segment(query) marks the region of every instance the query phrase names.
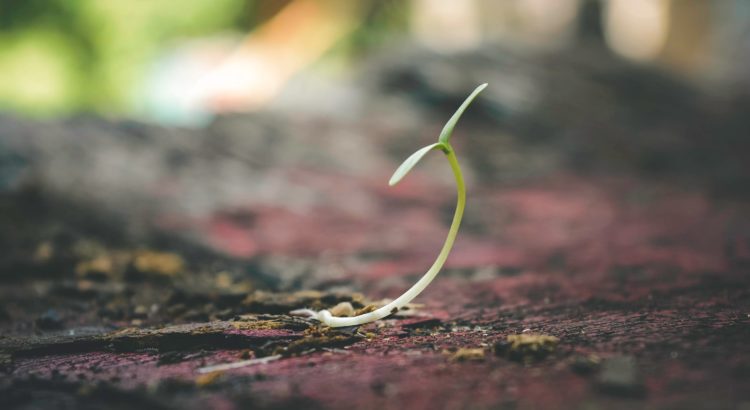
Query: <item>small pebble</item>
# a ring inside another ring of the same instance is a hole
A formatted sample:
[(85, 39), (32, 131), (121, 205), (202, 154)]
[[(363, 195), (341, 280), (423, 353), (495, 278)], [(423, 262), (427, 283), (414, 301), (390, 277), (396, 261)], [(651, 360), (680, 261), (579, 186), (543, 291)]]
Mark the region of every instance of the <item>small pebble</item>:
[(639, 373), (635, 358), (631, 356), (616, 356), (602, 361), (601, 370), (596, 380), (597, 387), (602, 393), (615, 396), (626, 397), (633, 397), (637, 398), (645, 396), (646, 390)]
[(63, 322), (59, 315), (57, 311), (53, 309), (49, 309), (44, 313), (37, 318), (35, 322), (36, 326), (41, 329), (46, 330), (55, 330), (63, 328)]

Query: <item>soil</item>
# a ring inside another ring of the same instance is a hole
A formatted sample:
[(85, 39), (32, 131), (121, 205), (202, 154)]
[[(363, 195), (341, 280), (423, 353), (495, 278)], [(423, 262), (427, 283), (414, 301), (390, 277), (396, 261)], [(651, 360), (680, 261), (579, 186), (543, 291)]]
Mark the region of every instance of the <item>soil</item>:
[[(402, 293), (429, 266), (444, 237), (454, 202), (450, 177), (437, 155), (394, 189), (386, 188), (387, 175), (415, 140), (403, 141), (403, 132), (443, 113), (428, 111), (441, 89), (424, 82), (406, 98), (417, 119), (376, 126), (366, 118), (343, 122), (302, 117), (277, 122), (272, 115), (222, 118), (205, 131), (170, 129), (136, 123), (86, 118), (44, 122), (1, 117), (2, 144), (9, 147), (0, 164), (0, 398), (3, 408), (270, 408), (564, 408), (740, 408), (750, 404), (750, 204), (747, 200), (747, 164), (739, 160), (748, 142), (732, 138), (745, 123), (720, 106), (706, 105), (698, 94), (683, 103), (681, 117), (702, 124), (700, 130), (734, 121), (723, 146), (666, 114), (648, 139), (638, 139), (630, 152), (608, 151), (606, 142), (595, 142), (598, 128), (560, 117), (570, 133), (532, 144), (497, 136), (497, 128), (524, 133), (548, 114), (559, 100), (545, 101), (534, 118), (497, 119), (489, 99), (455, 136), (457, 152), (470, 180), (466, 220), (444, 271), (412, 305), (377, 323), (335, 330), (288, 314), (291, 310), (331, 308), (345, 301), (360, 312)], [(331, 136), (327, 150), (305, 143), (340, 129), (350, 130), (357, 150), (348, 152), (347, 140)], [(646, 76), (667, 101), (685, 95), (648, 73), (619, 71), (620, 75)], [(383, 75), (391, 85), (419, 75), (422, 65)], [(515, 166), (512, 177), (501, 178), (508, 165), (493, 148), (493, 134)], [(248, 360), (246, 367), (205, 373), (200, 368)], [(627, 107), (646, 129), (649, 117), (632, 104)], [(654, 170), (645, 159), (655, 152), (667, 167)], [(572, 166), (588, 146), (586, 166)], [(682, 137), (672, 152), (668, 141), (675, 135)], [(425, 106), (413, 96), (433, 96)], [(437, 125), (417, 135), (436, 135)]]

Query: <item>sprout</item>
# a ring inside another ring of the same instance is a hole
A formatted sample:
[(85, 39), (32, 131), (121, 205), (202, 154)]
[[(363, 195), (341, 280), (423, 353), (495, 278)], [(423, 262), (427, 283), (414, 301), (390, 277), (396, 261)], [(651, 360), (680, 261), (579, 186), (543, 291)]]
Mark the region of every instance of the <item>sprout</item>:
[(389, 185), (392, 186), (400, 182), (425, 155), (432, 150), (439, 149), (446, 155), (454, 174), (457, 186), (457, 203), (452, 223), (443, 246), (435, 261), (421, 279), (403, 294), (388, 304), (371, 312), (352, 317), (335, 317), (327, 309), (317, 312), (307, 309), (294, 310), (291, 314), (306, 316), (316, 319), (326, 325), (333, 327), (357, 326), (381, 319), (394, 313), (409, 303), (427, 287), (439, 272), (445, 262), (454, 243), (461, 221), (465, 206), (466, 198), (464, 180), (454, 150), (449, 142), (453, 130), (460, 117), (474, 99), (488, 85), (485, 83), (476, 88), (468, 97), (448, 121), (441, 132), (437, 142), (420, 149), (407, 158), (397, 169), (389, 181)]

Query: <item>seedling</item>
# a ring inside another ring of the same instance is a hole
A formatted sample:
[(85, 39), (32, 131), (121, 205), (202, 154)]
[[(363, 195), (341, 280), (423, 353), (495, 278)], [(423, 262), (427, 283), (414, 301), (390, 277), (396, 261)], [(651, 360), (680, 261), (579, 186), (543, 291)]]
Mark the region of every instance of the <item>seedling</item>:
[(406, 159), (397, 169), (389, 181), (390, 187), (401, 181), (428, 152), (435, 150), (440, 150), (446, 155), (454, 174), (457, 187), (457, 203), (453, 219), (443, 246), (435, 261), (421, 279), (403, 294), (388, 304), (373, 311), (352, 317), (335, 317), (327, 309), (318, 312), (308, 309), (294, 310), (291, 314), (311, 317), (331, 327), (357, 326), (381, 319), (394, 313), (409, 303), (425, 289), (437, 275), (444, 264), (454, 243), (463, 215), (466, 200), (465, 185), (455, 152), (449, 141), (454, 128), (460, 117), (475, 98), (487, 85), (486, 83), (477, 87), (467, 98), (449, 120), (441, 131), (437, 142), (419, 149)]

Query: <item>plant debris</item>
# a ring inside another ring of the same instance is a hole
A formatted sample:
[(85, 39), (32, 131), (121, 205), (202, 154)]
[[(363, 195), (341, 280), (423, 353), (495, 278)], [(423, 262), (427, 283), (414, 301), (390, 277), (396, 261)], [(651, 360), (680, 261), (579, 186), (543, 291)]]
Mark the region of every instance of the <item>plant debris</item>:
[(511, 360), (518, 361), (525, 363), (532, 363), (544, 359), (555, 350), (559, 342), (558, 338), (553, 336), (528, 333), (508, 335), (505, 340), (495, 343), (494, 348), (496, 355), (505, 357)]
[(304, 337), (283, 346), (277, 347), (274, 353), (285, 357), (313, 352), (322, 350), (326, 348), (338, 348), (343, 347), (364, 339), (364, 336), (351, 332), (351, 328), (347, 327), (343, 328), (333, 328), (322, 325), (309, 327), (304, 333)]
[(334, 307), (329, 310), (332, 315), (336, 317), (350, 317), (355, 316), (355, 310), (350, 302), (341, 302)]
[(214, 371), (207, 373), (203, 374), (196, 378), (195, 385), (200, 388), (204, 388), (214, 384), (220, 379), (224, 372), (218, 371)]
[(482, 348), (459, 348), (456, 352), (451, 354), (450, 360), (455, 362), (470, 361), (483, 361), (485, 358), (485, 350)]

